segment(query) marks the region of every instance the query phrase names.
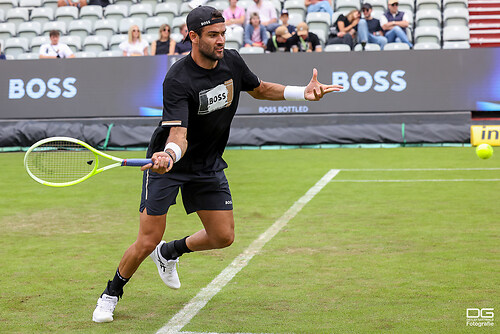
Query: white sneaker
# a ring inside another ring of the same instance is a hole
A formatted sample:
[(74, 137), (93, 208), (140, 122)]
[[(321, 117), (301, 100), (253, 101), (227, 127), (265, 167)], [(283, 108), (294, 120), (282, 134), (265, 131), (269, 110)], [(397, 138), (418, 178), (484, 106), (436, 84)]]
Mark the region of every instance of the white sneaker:
[(118, 296), (111, 296), (104, 294), (98, 299), (96, 308), (93, 313), (93, 321), (100, 323), (105, 322), (109, 322), (113, 321), (113, 313), (117, 304), (118, 300)]
[(161, 254), (160, 250), (162, 245), (166, 243), (165, 241), (161, 241), (156, 247), (154, 251), (149, 255), (153, 260), (157, 266), (159, 274), (164, 283), (169, 287), (173, 289), (179, 289), (181, 285), (178, 275), (177, 271), (176, 266), (180, 260), (178, 258), (174, 260), (166, 260)]

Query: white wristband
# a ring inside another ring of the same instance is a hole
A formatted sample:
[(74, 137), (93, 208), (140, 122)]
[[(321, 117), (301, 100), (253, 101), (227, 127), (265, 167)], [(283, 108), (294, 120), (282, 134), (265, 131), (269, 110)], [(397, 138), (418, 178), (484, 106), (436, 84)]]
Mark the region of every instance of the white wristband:
[(305, 86), (285, 86), (284, 93), (284, 98), (285, 100), (298, 101), (305, 101)]
[(175, 156), (175, 160), (174, 163), (179, 161), (182, 155), (182, 151), (180, 147), (176, 143), (172, 142), (169, 142), (165, 147), (164, 151), (168, 150), (166, 149), (170, 149), (174, 152)]

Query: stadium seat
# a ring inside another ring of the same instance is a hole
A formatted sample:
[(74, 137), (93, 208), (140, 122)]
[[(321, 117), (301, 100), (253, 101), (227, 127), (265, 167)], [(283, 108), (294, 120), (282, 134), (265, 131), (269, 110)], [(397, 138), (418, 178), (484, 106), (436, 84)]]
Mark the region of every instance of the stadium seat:
[(18, 54), (15, 59), (20, 60), (30, 60), (39, 59), (39, 54), (35, 53), (20, 53), (22, 54)]
[(163, 24), (168, 24), (168, 20), (166, 17), (160, 16), (158, 17), (150, 17), (146, 19), (144, 25), (144, 29), (145, 33), (150, 34), (155, 33), (155, 34), (159, 33), (159, 27)]
[(294, 13), (289, 13), (289, 18), (288, 23), (294, 26), (297, 26), (300, 22), (304, 22), (305, 20), (305, 16), (304, 14)]
[(127, 40), (128, 40), (128, 35), (121, 34), (117, 34), (112, 36), (111, 37), (109, 45), (109, 50), (112, 51), (114, 50), (115, 51), (117, 50), (121, 52), (121, 51), (119, 48), (119, 44), (124, 41)]
[(243, 47), (239, 49), (239, 53), (242, 54), (262, 54), (264, 53), (264, 49), (260, 47)]
[(440, 44), (441, 42), (441, 32), (440, 28), (431, 26), (420, 26), (415, 29), (415, 43), (433, 43)]
[[(244, 38), (243, 33), (237, 31), (236, 33), (233, 29), (230, 29), (226, 31), (226, 44), (229, 42), (233, 47), (234, 49), (239, 50), (239, 49), (243, 44), (243, 40)], [(236, 46), (237, 44), (237, 48)]]
[(365, 0), (364, 3), (369, 3), (372, 7), (373, 11), (379, 11), (383, 12), (387, 11), (387, 1), (385, 0)]
[(37, 37), (33, 37), (30, 42), (30, 48), (32, 53), (34, 53), (38, 54), (39, 52), (40, 46), (43, 44), (50, 43), (50, 39), (49, 36), (35, 36)]
[(408, 15), (414, 16), (413, 15), (415, 6), (414, 4), (414, 0), (398, 0), (399, 6), (399, 10), (408, 13)]
[(42, 27), (41, 23), (37, 22), (23, 22), (18, 26), (18, 30), (17, 33), (18, 37), (24, 37), (29, 39), (30, 40), (34, 37), (40, 35), (42, 32)]
[(466, 41), (468, 42), (470, 37), (470, 33), (468, 27), (462, 26), (448, 26), (443, 28), (443, 40), (444, 42), (451, 41)]
[(123, 52), (120, 50), (111, 50), (109, 51), (103, 51), (99, 53), (98, 52), (98, 57), (119, 57), (123, 56)]
[(68, 29), (68, 34), (76, 36), (78, 36), (83, 40), (84, 38), (92, 33), (92, 23), (90, 20), (86, 19), (79, 19), (81, 20), (76, 20), (69, 22)]
[[(329, 14), (325, 12), (313, 12), (306, 15), (306, 22), (309, 28), (309, 31), (315, 30), (315, 31), (319, 30), (323, 31), (322, 36), (324, 36), (322, 40), (323, 40), (324, 42), (328, 35), (330, 24), (331, 26), (331, 18)], [(320, 37), (321, 33), (320, 35), (317, 37)]]
[(237, 4), (240, 7), (246, 10), (250, 4), (251, 5), (253, 2), (253, 0), (239, 0)]
[(469, 41), (445, 41), (443, 44), (443, 49), (468, 49), (470, 48), (470, 44)]
[(83, 45), (83, 49), (87, 52), (93, 52), (97, 54), (98, 53), (102, 51), (104, 51), (108, 49), (108, 38), (105, 36), (94, 35), (96, 36), (87, 36), (84, 40)]
[(404, 43), (389, 43), (385, 45), (383, 50), (386, 51), (394, 51), (405, 50), (409, 50), (410, 48), (408, 44)]
[(97, 20), (99, 20), (103, 18), (103, 9), (101, 6), (95, 5), (87, 5), (80, 9), (80, 19), (85, 19), (91, 21), (93, 25)]
[(61, 21), (66, 23), (67, 25), (70, 21), (78, 19), (79, 15), (79, 11), (77, 7), (73, 6), (65, 6), (63, 7), (58, 7), (55, 11), (55, 18), (57, 21)]
[(140, 3), (143, 4), (147, 4), (151, 5), (151, 6), (153, 10), (154, 11), (156, 7), (160, 2), (162, 0), (141, 0)]
[(350, 46), (345, 44), (328, 44), (330, 45), (326, 45), (324, 49), (324, 52), (350, 52), (351, 50)]
[(183, 39), (183, 35), (179, 33), (171, 33), (171, 38), (177, 43), (181, 42)]
[(417, 43), (415, 44), (413, 49), (416, 50), (432, 50), (441, 49), (441, 46), (437, 43), (427, 42), (423, 42), (425, 43)]
[(416, 27), (424, 26), (441, 27), (441, 11), (440, 11), (436, 9), (421, 9), (423, 10), (418, 10), (416, 13), (415, 24), (416, 22)]
[(41, 7), (42, 5), (42, 1), (40, 0), (19, 0), (19, 7)]
[(11, 55), (15, 57), (20, 54), (25, 53), (29, 51), (29, 45), (28, 40), (27, 38), (19, 37), (21, 38), (18, 37), (14, 38), (8, 38), (4, 43), (4, 53), (7, 55)]
[(16, 35), (16, 26), (14, 23), (10, 23), (9, 22), (5, 23), (0, 23), (0, 39), (5, 40), (9, 38), (17, 36)]
[(309, 28), (309, 32), (316, 34), (320, 40), (322, 46), (325, 45), (326, 41), (328, 37), (328, 32), (321, 28)]
[(80, 37), (78, 36), (73, 36), (70, 35), (66, 36), (61, 36), (60, 39), (61, 42), (67, 44), (70, 49), (71, 49), (73, 53), (80, 51), (82, 48), (82, 41)]
[(104, 19), (102, 20), (97, 20), (94, 25), (94, 34), (97, 35), (101, 35), (106, 36), (109, 40), (112, 36), (118, 32), (118, 23), (116, 20), (110, 19)]
[(118, 5), (112, 4), (114, 5), (109, 5), (105, 8), (104, 13), (104, 17), (107, 19), (113, 19), (119, 22), (122, 19), (128, 17), (128, 7), (124, 5)]
[(153, 14), (153, 9), (151, 5), (149, 4), (145, 4), (139, 3), (141, 4), (133, 4), (129, 9), (129, 17), (134, 18), (139, 18), (143, 20), (143, 21), (147, 18), (152, 16)]
[(186, 16), (181, 16), (179, 17), (175, 17), (172, 22), (171, 26), (172, 30), (172, 32), (177, 33), (181, 32), (180, 31), (180, 26), (185, 23), (186, 23)]
[(444, 10), (443, 15), (444, 27), (457, 25), (460, 26), (468, 26), (469, 18), (469, 13), (468, 9), (462, 8), (448, 8)]
[(184, 16), (186, 16), (192, 9), (189, 3), (190, 2), (184, 2), (180, 5), (179, 10), (179, 15)]
[[(364, 51), (380, 51), (381, 49), (379, 45), (374, 43), (368, 43), (365, 45), (365, 49)], [(363, 51), (363, 49), (361, 44), (356, 44), (354, 48), (354, 51)]]
[(285, 0), (284, 5), (283, 3), (283, 8), (287, 10), (289, 15), (293, 13), (294, 14), (300, 14), (303, 16), (307, 15), (306, 14), (306, 9), (304, 1), (300, 0)]
[(53, 10), (54, 12), (58, 7), (58, 1), (56, 0), (42, 0), (44, 9), (45, 8), (49, 8)]
[(5, 17), (5, 21), (13, 23), (17, 25), (23, 22), (29, 21), (29, 10), (26, 8), (22, 8), (16, 7), (18, 8), (12, 8), (7, 11)]
[(168, 2), (163, 2), (165, 3), (160, 3), (155, 7), (154, 14), (156, 16), (162, 17), (166, 17), (170, 24), (173, 20), (178, 14), (178, 8), (177, 4)]
[(417, 10), (428, 9), (436, 9), (441, 10), (441, 0), (416, 0), (416, 8)]
[(5, 11), (2, 9), (0, 9), (0, 22), (3, 22), (5, 19)]
[(62, 34), (60, 35), (65, 35), (67, 30), (66, 25), (66, 23), (61, 21), (54, 21), (50, 22), (47, 22), (43, 24), (42, 33), (48, 35), (51, 30), (57, 30)]
[(51, 8), (39, 7), (41, 8), (34, 8), (31, 13), (31, 21), (34, 21), (39, 22), (42, 24), (47, 23), (45, 22), (53, 21), (54, 17), (54, 10)]
[(468, 7), (468, 0), (443, 0), (443, 7), (444, 9), (453, 8), (463, 8), (467, 9)]
[(114, 4), (124, 6), (128, 8), (129, 7), (139, 1), (133, 0), (112, 0), (115, 2), (113, 2)]
[(17, 6), (17, 1), (15, 0), (0, 0), (0, 9), (4, 10), (5, 12), (14, 7)]
[(125, 18), (120, 21), (119, 24), (119, 32), (123, 34), (127, 34), (129, 29), (132, 25), (136, 25), (138, 26), (141, 33), (144, 29), (144, 22), (141, 18), (137, 17), (132, 17), (134, 18), (128, 17), (130, 18)]
[(216, 0), (214, 1), (210, 1), (206, 3), (207, 6), (211, 6), (221, 11), (223, 11), (227, 8), (229, 7), (229, 1), (225, 0)]
[(97, 57), (97, 53), (93, 52), (82, 51), (80, 52), (76, 52), (75, 55), (76, 58), (93, 58)]
[(347, 13), (355, 9), (360, 9), (361, 5), (359, 0), (336, 0), (335, 3), (335, 11), (338, 12)]

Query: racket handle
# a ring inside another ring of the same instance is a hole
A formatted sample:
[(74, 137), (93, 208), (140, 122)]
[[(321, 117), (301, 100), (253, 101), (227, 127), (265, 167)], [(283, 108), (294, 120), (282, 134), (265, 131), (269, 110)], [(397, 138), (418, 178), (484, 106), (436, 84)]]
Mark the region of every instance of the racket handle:
[(121, 166), (132, 166), (141, 167), (150, 163), (153, 163), (151, 159), (124, 159), (121, 164)]

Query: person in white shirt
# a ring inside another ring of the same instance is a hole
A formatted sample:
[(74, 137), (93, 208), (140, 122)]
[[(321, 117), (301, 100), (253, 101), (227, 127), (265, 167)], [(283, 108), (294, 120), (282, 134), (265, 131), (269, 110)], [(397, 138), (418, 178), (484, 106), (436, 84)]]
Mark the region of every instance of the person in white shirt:
[(68, 58), (75, 58), (75, 56), (69, 47), (65, 44), (59, 42), (60, 34), (59, 30), (51, 30), (49, 34), (50, 38), (50, 43), (42, 44), (39, 50), (39, 59), (47, 59)]
[(246, 23), (250, 25), (250, 16), (254, 13), (258, 13), (261, 20), (261, 24), (265, 26), (268, 31), (272, 33), (280, 24), (278, 23), (277, 10), (271, 2), (267, 0), (254, 0), (254, 2), (249, 5), (246, 10)]
[(141, 38), (141, 33), (137, 25), (133, 25), (129, 28), (128, 35), (128, 39), (120, 43), (119, 47), (123, 52), (123, 56), (148, 56), (148, 49), (149, 43)]

